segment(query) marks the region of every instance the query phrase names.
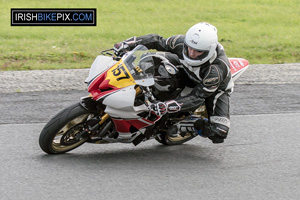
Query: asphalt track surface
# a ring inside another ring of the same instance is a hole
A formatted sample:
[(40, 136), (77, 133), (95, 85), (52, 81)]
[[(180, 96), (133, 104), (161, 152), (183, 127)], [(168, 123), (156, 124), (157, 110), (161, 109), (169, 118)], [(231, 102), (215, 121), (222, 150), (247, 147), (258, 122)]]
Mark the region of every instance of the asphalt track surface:
[(300, 122), (300, 84), (296, 81), (292, 83), (278, 80), (278, 84), (241, 82), (235, 86), (235, 91), (232, 95), (232, 113), (230, 135), (224, 144), (214, 145), (209, 140), (198, 137), (185, 144), (177, 146), (163, 146), (153, 140), (142, 143), (136, 147), (130, 144), (110, 144), (106, 145), (86, 144), (64, 155), (47, 155), (39, 148), (38, 141), (39, 134), (46, 122), (55, 114), (63, 108), (78, 101), (80, 97), (86, 95), (86, 90), (39, 91), (15, 93), (16, 92), (0, 93), (0, 138), (1, 142), (0, 199), (134, 199), (264, 199), (300, 199), (300, 151), (299, 146)]

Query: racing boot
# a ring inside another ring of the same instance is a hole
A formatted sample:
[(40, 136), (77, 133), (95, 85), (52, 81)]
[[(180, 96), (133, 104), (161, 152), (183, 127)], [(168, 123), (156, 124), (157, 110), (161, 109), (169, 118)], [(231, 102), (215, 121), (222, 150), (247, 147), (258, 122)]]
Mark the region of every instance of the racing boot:
[(195, 130), (197, 133), (199, 135), (203, 137), (208, 137), (206, 129), (207, 129), (208, 123), (208, 119), (202, 118), (199, 119), (194, 122), (194, 126)]

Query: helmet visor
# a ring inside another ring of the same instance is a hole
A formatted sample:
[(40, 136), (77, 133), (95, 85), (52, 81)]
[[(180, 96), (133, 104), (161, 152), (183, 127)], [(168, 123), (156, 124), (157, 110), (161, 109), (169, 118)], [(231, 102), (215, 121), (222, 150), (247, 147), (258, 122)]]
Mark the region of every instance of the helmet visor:
[[(194, 49), (190, 47), (184, 43), (184, 51), (183, 51), (185, 55), (186, 56), (190, 59), (195, 60), (201, 60), (207, 57), (209, 53), (209, 51), (207, 50), (202, 50)], [(191, 55), (189, 55), (189, 47), (190, 49), (191, 50), (196, 51), (196, 54), (200, 54), (201, 55), (191, 57)]]

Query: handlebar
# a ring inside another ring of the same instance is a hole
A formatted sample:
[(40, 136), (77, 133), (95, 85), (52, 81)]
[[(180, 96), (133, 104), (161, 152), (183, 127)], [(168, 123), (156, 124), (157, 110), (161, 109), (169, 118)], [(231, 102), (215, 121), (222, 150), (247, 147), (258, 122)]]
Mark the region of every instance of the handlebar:
[(112, 49), (107, 49), (109, 50), (105, 50), (101, 51), (101, 54), (105, 56), (109, 55), (110, 56), (114, 56), (113, 53), (111, 53), (109, 52), (114, 50)]
[(113, 47), (112, 49), (109, 49), (101, 51), (100, 53), (105, 56), (109, 56), (113, 58), (114, 60), (119, 61), (122, 57), (115, 56), (113, 53), (113, 49), (114, 51)]

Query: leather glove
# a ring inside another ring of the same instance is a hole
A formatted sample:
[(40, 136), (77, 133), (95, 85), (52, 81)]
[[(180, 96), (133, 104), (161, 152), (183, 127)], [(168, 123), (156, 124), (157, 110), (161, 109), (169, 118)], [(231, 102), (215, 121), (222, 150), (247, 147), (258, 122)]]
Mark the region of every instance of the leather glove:
[(159, 116), (161, 116), (167, 113), (167, 107), (165, 103), (163, 102), (156, 102), (151, 105), (151, 110), (152, 110)]
[(123, 42), (118, 42), (120, 43), (116, 43), (114, 46), (113, 51), (114, 49), (114, 54), (117, 56), (123, 56), (126, 52), (127, 50), (128, 52), (129, 48), (128, 44), (127, 44)]
[(171, 101), (161, 102), (156, 102), (151, 105), (151, 109), (156, 112), (159, 116), (161, 116), (167, 113), (173, 113), (177, 112), (181, 110), (181, 105), (183, 104), (180, 104), (174, 100), (169, 100)]

